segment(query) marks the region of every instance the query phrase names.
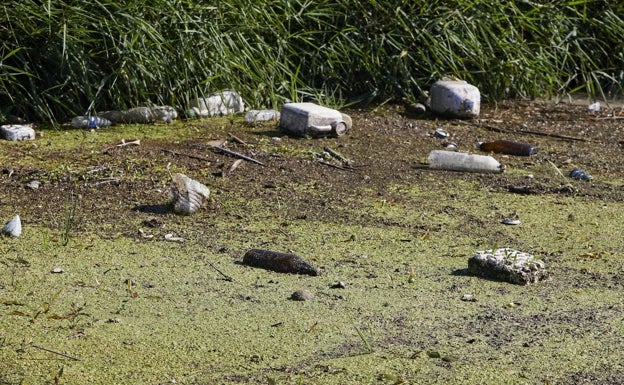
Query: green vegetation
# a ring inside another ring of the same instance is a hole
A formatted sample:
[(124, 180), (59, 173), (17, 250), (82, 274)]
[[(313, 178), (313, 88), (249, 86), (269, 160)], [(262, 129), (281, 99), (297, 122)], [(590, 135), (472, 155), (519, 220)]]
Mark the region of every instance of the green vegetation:
[(476, 84), (489, 100), (512, 97), (554, 96), (580, 90), (603, 98), (621, 93), (624, 83), (623, 3), (588, 0), (533, 2), (466, 0), (440, 1), (298, 1), (270, 0), (257, 3), (234, 0), (218, 2), (211, 6), (190, 0), (70, 1), (11, 0), (3, 4), (0, 21), (0, 112), (34, 120), (63, 121), (71, 116), (110, 109), (121, 109), (147, 104), (168, 104), (184, 111), (193, 98), (226, 88), (238, 90), (253, 107), (275, 107), (288, 100), (314, 99), (336, 106), (359, 102), (416, 99), (440, 76), (456, 76)]

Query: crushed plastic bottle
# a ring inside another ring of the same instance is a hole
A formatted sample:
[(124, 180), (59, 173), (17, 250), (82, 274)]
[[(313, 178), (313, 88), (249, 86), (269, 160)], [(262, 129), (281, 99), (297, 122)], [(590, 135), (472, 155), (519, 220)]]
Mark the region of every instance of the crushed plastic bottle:
[(96, 128), (107, 127), (111, 125), (111, 121), (105, 118), (97, 116), (76, 116), (71, 121), (71, 126), (77, 128), (89, 128), (93, 129)]
[(252, 123), (266, 121), (278, 121), (280, 118), (280, 112), (275, 110), (251, 110), (246, 113), (245, 118), (246, 121)]
[(482, 142), (478, 143), (478, 148), (483, 151), (488, 152), (500, 153), (504, 154), (520, 156), (526, 156), (535, 155), (537, 152), (537, 147), (527, 144), (521, 143), (505, 140), (497, 140), (490, 142)]

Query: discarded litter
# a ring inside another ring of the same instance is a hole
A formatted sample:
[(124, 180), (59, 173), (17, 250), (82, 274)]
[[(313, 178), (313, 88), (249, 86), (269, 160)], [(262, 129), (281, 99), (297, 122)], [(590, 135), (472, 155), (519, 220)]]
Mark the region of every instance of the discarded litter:
[(495, 250), (477, 251), (475, 255), (469, 258), (468, 263), (468, 270), (472, 273), (479, 276), (509, 282), (515, 284), (526, 285), (547, 279), (549, 276), (543, 261), (537, 260), (531, 254), (508, 248), (500, 248)]
[(210, 117), (241, 113), (244, 111), (244, 103), (242, 97), (237, 92), (228, 90), (214, 93), (205, 98), (198, 98), (190, 102), (191, 111), (189, 111), (190, 115), (194, 115), (196, 117)]
[(280, 128), (288, 133), (299, 136), (331, 136), (329, 135), (340, 136), (345, 135), (352, 125), (351, 119), (348, 115), (340, 113), (339, 111), (312, 103), (288, 103), (282, 106), (280, 121)]
[(488, 152), (500, 153), (504, 154), (520, 156), (526, 156), (535, 155), (537, 152), (537, 147), (528, 144), (515, 142), (506, 140), (495, 140), (497, 141), (485, 142), (478, 142), (478, 148), (483, 151)]
[(502, 220), (501, 223), (507, 225), (520, 225), (521, 223), (522, 222), (518, 219), (514, 218), (506, 218)]
[(300, 257), (293, 254), (283, 253), (259, 249), (251, 249), (243, 256), (243, 264), (282, 273), (288, 273), (309, 275), (314, 276), (318, 276), (318, 270)]
[(584, 181), (588, 181), (593, 179), (593, 176), (579, 168), (575, 168), (570, 172), (569, 176), (575, 179), (584, 180)]
[(189, 215), (195, 213), (204, 203), (210, 194), (210, 190), (206, 186), (195, 180), (190, 178), (183, 174), (178, 173), (173, 176), (171, 185), (169, 202), (176, 214)]
[(245, 115), (245, 120), (250, 123), (269, 121), (276, 121), (280, 120), (280, 112), (275, 110), (249, 110)]
[(600, 102), (596, 102), (591, 104), (587, 107), (589, 111), (595, 112), (599, 112), (601, 110), (601, 106)]
[(439, 138), (447, 138), (449, 135), (449, 133), (442, 129), (439, 128), (434, 131), (434, 137)]
[(433, 112), (443, 116), (461, 118), (473, 118), (479, 115), (480, 111), (480, 93), (477, 87), (469, 84), (465, 81), (447, 80), (439, 80), (433, 84), (430, 90), (430, 107)]
[(88, 128), (92, 129), (111, 126), (112, 122), (109, 119), (98, 116), (76, 116), (71, 121), (71, 126), (77, 128)]
[(20, 237), (22, 232), (22, 228), (21, 221), (19, 215), (14, 216), (11, 220), (7, 222), (1, 230), (2, 234), (8, 235), (12, 237)]
[(0, 128), (0, 133), (3, 138), (10, 141), (16, 141), (31, 140), (35, 139), (35, 132), (31, 125), (2, 125)]
[(505, 166), (501, 164), (491, 156), (478, 155), (452, 151), (438, 150), (434, 150), (430, 152), (428, 159), (429, 167), (432, 169), (437, 169), (468, 172), (487, 173), (499, 173), (504, 171)]
[(172, 106), (156, 106), (148, 107), (142, 106), (120, 111), (116, 110), (98, 113), (98, 118), (103, 118), (111, 122), (111, 124), (147, 124), (161, 122), (170, 123), (178, 117), (177, 111)]

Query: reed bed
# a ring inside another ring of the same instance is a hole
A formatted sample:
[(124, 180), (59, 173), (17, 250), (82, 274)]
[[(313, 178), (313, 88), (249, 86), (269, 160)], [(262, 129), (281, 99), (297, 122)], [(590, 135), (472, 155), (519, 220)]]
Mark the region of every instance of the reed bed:
[(604, 99), (620, 95), (624, 87), (624, 5), (617, 2), (580, 0), (535, 2), (467, 0), (442, 1), (402, 0), (359, 1), (347, 0), (269, 0), (257, 3), (238, 0), (226, 0), (208, 5), (188, 0), (57, 0), (53, 1), (9, 0), (2, 6), (0, 33), (0, 115), (14, 114), (31, 120), (58, 122), (75, 115), (153, 104), (168, 104), (185, 111), (191, 99), (224, 89), (235, 89), (252, 107), (276, 107), (287, 101), (313, 100), (335, 106), (416, 99), (443, 75), (465, 79), (477, 85), (486, 99), (550, 97), (581, 91)]

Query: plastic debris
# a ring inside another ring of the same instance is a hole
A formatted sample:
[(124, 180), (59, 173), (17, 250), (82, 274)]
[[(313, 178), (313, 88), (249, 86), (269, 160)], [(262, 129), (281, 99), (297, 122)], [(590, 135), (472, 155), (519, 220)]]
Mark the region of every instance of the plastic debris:
[(249, 110), (245, 116), (245, 120), (250, 123), (269, 121), (280, 121), (280, 112), (275, 110)]
[(177, 111), (172, 106), (154, 106), (148, 107), (142, 106), (124, 110), (115, 110), (98, 113), (98, 117), (103, 118), (111, 122), (111, 124), (147, 124), (161, 122), (170, 123), (178, 117)]
[(190, 178), (183, 174), (179, 173), (173, 176), (170, 192), (169, 204), (173, 207), (173, 211), (177, 214), (188, 215), (195, 213), (204, 203), (210, 194), (210, 190), (206, 186), (195, 180)]
[(243, 99), (237, 92), (225, 90), (220, 92), (214, 93), (206, 98), (199, 98), (191, 101), (190, 105), (192, 113), (197, 117), (210, 117), (241, 113), (245, 110)]
[(336, 110), (312, 103), (287, 103), (282, 107), (280, 121), (280, 128), (288, 133), (299, 136), (331, 136), (329, 135), (340, 136), (345, 135), (352, 125), (351, 117)]
[(526, 285), (547, 279), (549, 276), (543, 261), (537, 260), (531, 254), (508, 248), (500, 248), (495, 250), (477, 251), (475, 255), (469, 258), (468, 263), (468, 270), (472, 273), (479, 276), (508, 282), (515, 284)]
[(430, 152), (428, 159), (429, 167), (432, 169), (436, 169), (467, 172), (488, 173), (499, 173), (504, 171), (505, 166), (501, 164), (491, 156), (478, 155), (451, 151), (438, 150), (434, 150)]
[(71, 121), (71, 126), (77, 128), (88, 128), (92, 129), (111, 126), (112, 122), (110, 120), (99, 116), (76, 116)]

